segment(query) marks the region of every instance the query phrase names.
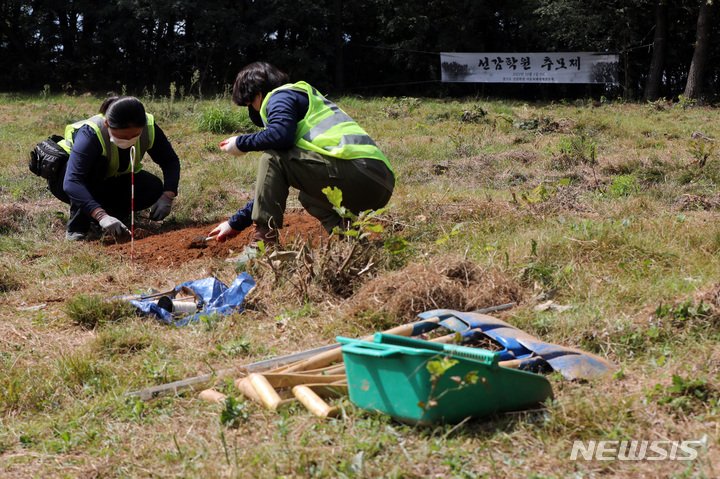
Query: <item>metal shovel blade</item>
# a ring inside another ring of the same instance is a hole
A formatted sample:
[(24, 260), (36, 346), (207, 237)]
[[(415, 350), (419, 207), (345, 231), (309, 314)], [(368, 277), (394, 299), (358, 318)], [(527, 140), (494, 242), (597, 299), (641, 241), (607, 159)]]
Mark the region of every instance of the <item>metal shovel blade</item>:
[(500, 360), (521, 359), (536, 357), (542, 358), (565, 377), (569, 379), (582, 379), (586, 380), (599, 379), (616, 371), (617, 367), (605, 359), (588, 352), (573, 348), (566, 347), (542, 341), (515, 327), (499, 319), (486, 315), (473, 312), (460, 312), (449, 310), (433, 310), (419, 314), (422, 319), (436, 316), (440, 318), (438, 324), (461, 334), (465, 340), (475, 337), (479, 332), (493, 339), (505, 347), (500, 353)]
[(208, 241), (214, 238), (214, 236), (206, 237), (201, 235), (197, 235), (191, 239), (189, 243), (189, 248), (201, 248), (205, 246), (206, 246)]

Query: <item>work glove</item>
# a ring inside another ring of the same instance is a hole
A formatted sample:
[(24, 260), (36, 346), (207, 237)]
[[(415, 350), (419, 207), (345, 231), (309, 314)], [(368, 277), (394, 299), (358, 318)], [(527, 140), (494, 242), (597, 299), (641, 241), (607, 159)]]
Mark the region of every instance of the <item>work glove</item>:
[(221, 243), (228, 239), (238, 235), (240, 231), (233, 229), (230, 225), (228, 221), (221, 224), (212, 231), (209, 235), (211, 237), (216, 235), (216, 242)]
[(163, 193), (160, 197), (155, 203), (150, 210), (149, 219), (155, 221), (161, 221), (167, 217), (171, 211), (173, 201), (175, 197), (170, 197), (167, 193)]
[(99, 220), (100, 226), (109, 234), (115, 236), (119, 236), (126, 233), (130, 233), (129, 229), (118, 219), (110, 215), (106, 215)]
[(241, 156), (245, 154), (245, 152), (239, 150), (236, 143), (238, 136), (228, 138), (220, 143), (220, 149), (224, 152), (228, 153), (234, 156)]

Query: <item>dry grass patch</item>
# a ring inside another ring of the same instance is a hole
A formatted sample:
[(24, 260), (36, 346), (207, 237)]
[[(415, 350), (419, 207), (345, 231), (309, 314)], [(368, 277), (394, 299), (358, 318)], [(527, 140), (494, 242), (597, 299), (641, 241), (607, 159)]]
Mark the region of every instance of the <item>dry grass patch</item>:
[(684, 211), (715, 210), (720, 208), (720, 195), (715, 195), (709, 198), (703, 195), (683, 194), (675, 200), (672, 206), (675, 210)]
[(484, 269), (470, 261), (451, 256), (436, 258), (427, 264), (421, 263), (412, 264), (399, 271), (376, 277), (360, 288), (353, 298), (353, 309), (388, 314), (406, 321), (412, 321), (421, 312), (433, 309), (450, 309), (464, 311), (473, 310), (513, 302), (520, 303), (525, 293), (520, 286), (502, 272)]

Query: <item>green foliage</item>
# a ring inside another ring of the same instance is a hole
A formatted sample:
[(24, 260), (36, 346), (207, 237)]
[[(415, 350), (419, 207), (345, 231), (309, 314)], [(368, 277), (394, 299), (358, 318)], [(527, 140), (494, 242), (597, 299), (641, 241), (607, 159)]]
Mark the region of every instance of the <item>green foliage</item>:
[(88, 295), (80, 294), (68, 301), (65, 305), (65, 312), (68, 317), (78, 325), (88, 329), (92, 329), (110, 323), (118, 322), (124, 319), (135, 317), (136, 313), (135, 307), (126, 301), (114, 300), (107, 300), (98, 294)]
[(220, 423), (226, 427), (235, 428), (249, 419), (248, 407), (246, 401), (239, 401), (229, 395), (225, 400), (223, 409), (220, 415)]
[(597, 148), (598, 144), (583, 134), (578, 136), (573, 135), (560, 140), (556, 146), (559, 157), (564, 159), (560, 164), (561, 168), (581, 164), (586, 164), (592, 166), (596, 164)]
[[(335, 187), (326, 187), (322, 191), (333, 206), (333, 208), (341, 218), (349, 223), (349, 228), (343, 229), (336, 227), (334, 233), (356, 238), (362, 240), (373, 234), (383, 233), (384, 229), (382, 225), (377, 223), (375, 219), (387, 211), (389, 207), (382, 208), (377, 210), (367, 210), (356, 215), (342, 205), (342, 191)], [(402, 242), (390, 242), (388, 246), (395, 247), (402, 246)], [(403, 249), (394, 252), (401, 252)]]
[(691, 142), (691, 146), (690, 151), (692, 155), (695, 159), (695, 163), (699, 168), (703, 168), (706, 164), (708, 159), (714, 152), (716, 146), (716, 142), (701, 140), (696, 140)]
[(382, 99), (388, 103), (383, 108), (383, 112), (386, 117), (393, 119), (410, 116), (419, 107), (421, 102), (418, 98), (406, 97), (402, 97), (398, 98), (394, 97), (386, 97)]
[(668, 101), (665, 97), (652, 101), (648, 100), (647, 105), (648, 108), (655, 111), (664, 111), (669, 110), (672, 106), (672, 102)]
[(656, 316), (659, 318), (671, 319), (680, 322), (686, 322), (694, 320), (702, 320), (711, 316), (712, 312), (712, 307), (706, 304), (701, 300), (699, 304), (695, 307), (693, 299), (688, 299), (675, 306), (672, 306), (660, 304), (655, 311)]
[(693, 413), (700, 407), (708, 403), (713, 403), (717, 406), (719, 397), (718, 392), (711, 388), (707, 379), (703, 377), (693, 378), (688, 377), (684, 378), (677, 374), (673, 374), (671, 386), (663, 387), (658, 383), (649, 395), (656, 398), (658, 404), (665, 405), (678, 412), (689, 413)]
[(401, 236), (395, 235), (391, 235), (384, 241), (384, 247), (390, 254), (395, 255), (406, 252), (409, 244), (407, 240)]
[(436, 244), (440, 245), (441, 244), (448, 242), (451, 238), (458, 235), (460, 230), (462, 226), (461, 224), (456, 224), (449, 233), (442, 233), (439, 239), (436, 240)]
[(618, 175), (620, 176), (614, 177), (609, 187), (609, 193), (611, 197), (615, 198), (636, 195), (639, 191), (636, 181), (636, 178), (632, 175)]
[(248, 118), (246, 109), (226, 107), (222, 107), (214, 105), (201, 113), (197, 120), (197, 127), (199, 131), (217, 134), (230, 134), (242, 131), (252, 131), (255, 127)]
[(458, 385), (457, 387), (445, 389), (436, 395), (435, 393), (438, 383), (443, 376), (447, 374), (449, 370), (460, 362), (450, 356), (440, 356), (436, 359), (432, 359), (426, 364), (426, 368), (430, 373), (431, 387), (428, 400), (419, 402), (417, 406), (426, 411), (438, 405), (438, 400), (451, 391), (457, 391), (463, 388), (481, 381), (485, 383), (486, 379), (479, 376), (477, 371), (470, 371), (464, 377), (454, 376), (449, 379)]
[(557, 195), (560, 186), (566, 186), (570, 184), (570, 179), (564, 179), (551, 186), (550, 185), (540, 184), (530, 193), (524, 192), (520, 194), (522, 200), (526, 203), (531, 205), (533, 204), (545, 202), (550, 200)]
[(681, 109), (686, 110), (686, 109), (695, 107), (697, 103), (697, 99), (686, 97), (685, 95), (681, 94), (679, 95), (678, 96), (678, 100), (677, 104)]
[(459, 361), (446, 356), (428, 362), (426, 367), (431, 374), (431, 380), (436, 381), (450, 369), (454, 366), (459, 363)]
[[(0, 81), (5, 91), (22, 90), (43, 91), (43, 87), (75, 96), (88, 91), (131, 93), (145, 89), (165, 95), (201, 98), (209, 93), (222, 93), (242, 66), (231, 58), (262, 58), (278, 65), (292, 65), (292, 79), (305, 79), (324, 92), (347, 89), (361, 94), (391, 95), (402, 89), (405, 95), (419, 94), (445, 98), (474, 90), (440, 81), (442, 73), (435, 51), (465, 51), (477, 42), (477, 28), (455, 28), (459, 25), (483, 25), (482, 51), (537, 51), (608, 51), (627, 52), (633, 65), (649, 65), (653, 49), (637, 47), (648, 44), (653, 19), (647, 1), (633, 0), (603, 4), (565, 0), (539, 0), (518, 6), (510, 3), (459, 2), (426, 4), (420, 11), (402, 2), (371, 2), (365, 10), (362, 5), (344, 4), (339, 11), (323, 3), (298, 12), (292, 2), (222, 3), (212, 10), (187, 0), (166, 4), (137, 5), (125, 2), (113, 2), (93, 11), (92, 22), (85, 18), (89, 5), (84, 2), (72, 3), (60, 12), (48, 3), (11, 2), (2, 9), (3, 18), (13, 27), (2, 44), (2, 58), (19, 68), (0, 73)], [(667, 2), (668, 15), (673, 21), (665, 62), (666, 70), (677, 74), (665, 76), (665, 89), (674, 96), (683, 91), (689, 59), (692, 55), (699, 3)], [(327, 61), (333, 57), (333, 49), (349, 39), (360, 40), (377, 46), (354, 53), (356, 62)], [(547, 88), (541, 85), (522, 85), (524, 95), (560, 99), (568, 93), (567, 88)], [(481, 94), (517, 96), (518, 84), (484, 86)], [(38, 73), (44, 66), (56, 63), (61, 52), (84, 50), (85, 55), (63, 59), (50, 77)], [(647, 73), (644, 68), (629, 68), (626, 85), (641, 85)], [(618, 86), (591, 91), (602, 100), (618, 96)], [(76, 34), (69, 35), (58, 32), (64, 21)], [(717, 57), (717, 45), (710, 45), (709, 58)], [(103, 68), (87, 68), (88, 57)], [(636, 86), (625, 95), (641, 97)]]
[(216, 347), (218, 351), (230, 357), (235, 357), (244, 356), (250, 353), (252, 349), (252, 344), (242, 338), (238, 339), (232, 340), (225, 343), (217, 345)]
[(93, 356), (81, 353), (63, 355), (58, 361), (58, 365), (57, 370), (65, 385), (80, 390), (85, 390), (93, 394), (106, 391), (112, 386), (110, 375), (98, 362)]

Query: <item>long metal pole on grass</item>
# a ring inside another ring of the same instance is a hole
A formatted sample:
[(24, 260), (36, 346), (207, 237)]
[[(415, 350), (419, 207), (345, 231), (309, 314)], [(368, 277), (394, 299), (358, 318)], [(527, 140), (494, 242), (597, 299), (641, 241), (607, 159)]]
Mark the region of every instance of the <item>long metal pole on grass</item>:
[(134, 185), (135, 151), (135, 146), (131, 146), (130, 151), (131, 175), (131, 240), (131, 265), (134, 269), (134, 196), (135, 190)]

